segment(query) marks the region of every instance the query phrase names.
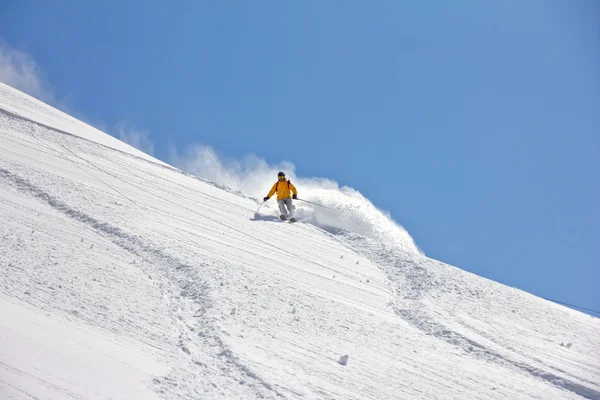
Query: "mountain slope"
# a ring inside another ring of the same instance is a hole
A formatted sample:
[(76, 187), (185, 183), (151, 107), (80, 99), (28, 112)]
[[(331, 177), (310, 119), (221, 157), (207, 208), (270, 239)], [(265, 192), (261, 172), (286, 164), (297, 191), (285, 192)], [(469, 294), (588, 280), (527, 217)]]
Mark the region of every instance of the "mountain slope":
[[(0, 394), (9, 398), (84, 398), (89, 399), (138, 398), (286, 398), (535, 399), (600, 398), (600, 323), (596, 319), (427, 258), (409, 246), (335, 229), (328, 231), (309, 223), (280, 223), (269, 204), (256, 216), (257, 200), (189, 176), (0, 83), (0, 292), (3, 311), (0, 352)], [(348, 354), (348, 365), (339, 365), (339, 357)], [(310, 216), (312, 209), (303, 204), (300, 211)]]

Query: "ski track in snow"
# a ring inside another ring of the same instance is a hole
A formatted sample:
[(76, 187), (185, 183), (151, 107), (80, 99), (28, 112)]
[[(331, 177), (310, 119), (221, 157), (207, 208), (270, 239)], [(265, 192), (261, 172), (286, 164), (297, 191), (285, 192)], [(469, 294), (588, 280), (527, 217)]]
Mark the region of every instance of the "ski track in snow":
[[(600, 399), (600, 325), (599, 320), (430, 259), (351, 232), (327, 231), (301, 221), (291, 225), (265, 215), (254, 216), (258, 201), (216, 183), (203, 181), (170, 167), (32, 99), (0, 84), (0, 289), (0, 299), (12, 312), (0, 330), (16, 347), (35, 342), (35, 352), (26, 352), (0, 346), (0, 398), (128, 398), (127, 390), (151, 390), (164, 399), (228, 398), (459, 399)], [(72, 378), (73, 371), (86, 371), (78, 357), (90, 357), (101, 349), (104, 358), (91, 360), (90, 368), (105, 377), (104, 382)], [(50, 357), (53, 340), (65, 347), (71, 341), (84, 349), (62, 360)], [(120, 386), (115, 364), (132, 377), (129, 389)], [(50, 336), (33, 335), (32, 323)], [(337, 362), (343, 354), (350, 355), (346, 367)], [(32, 359), (44, 364), (32, 369)]]
[[(210, 300), (207, 295), (207, 287), (203, 282), (198, 269), (182, 263), (166, 254), (158, 247), (145, 243), (142, 239), (124, 232), (119, 228), (99, 221), (82, 212), (76, 210), (27, 181), (12, 174), (8, 171), (0, 168), (0, 177), (12, 182), (20, 191), (29, 193), (70, 218), (89, 226), (101, 235), (107, 238), (119, 247), (141, 260), (142, 266), (152, 265), (152, 271), (144, 271), (150, 274), (162, 273), (166, 277), (161, 284), (168, 286), (162, 289), (165, 296), (175, 293), (180, 293), (177, 298), (170, 299), (174, 314), (178, 310), (186, 310), (187, 317), (197, 318), (201, 315), (194, 315), (200, 306), (204, 310), (211, 307)], [(203, 321), (206, 325), (203, 334), (209, 345), (198, 351), (214, 353), (213, 357), (221, 357), (223, 362), (237, 368), (241, 374), (253, 379), (271, 391), (271, 386), (238, 361), (231, 353), (227, 346), (212, 332), (210, 321)], [(178, 345), (186, 354), (191, 355), (187, 336), (190, 328), (183, 326), (180, 330), (180, 339)], [(177, 320), (185, 319), (180, 316)]]
[[(459, 287), (461, 292), (467, 291), (469, 274), (457, 269), (453, 271), (446, 266), (424, 257), (420, 260), (413, 256), (409, 257), (404, 254), (377, 244), (371, 240), (349, 233), (345, 240), (364, 254), (375, 263), (384, 269), (395, 286), (395, 292), (402, 293), (395, 302), (394, 307), (396, 314), (427, 334), (445, 341), (479, 358), (505, 366), (519, 369), (534, 376), (571, 391), (585, 398), (596, 399), (600, 398), (600, 392), (586, 385), (597, 386), (593, 381), (575, 377), (557, 367), (546, 364), (538, 358), (540, 354), (534, 356), (515, 351), (505, 352), (506, 348), (501, 347), (497, 350), (499, 343), (495, 342), (493, 335), (486, 334), (484, 330), (479, 331), (461, 320), (462, 327), (466, 328), (466, 335), (445, 325), (439, 315), (439, 310), (430, 310), (422, 299), (438, 292), (448, 292)], [(444, 280), (435, 282), (435, 277), (430, 271), (436, 269), (445, 269)], [(490, 303), (487, 313), (492, 315), (494, 307)], [(486, 298), (482, 295), (478, 300), (482, 303)], [(453, 279), (452, 275), (458, 275), (458, 279)], [(584, 384), (576, 382), (579, 378)], [(479, 298), (479, 292), (474, 296)], [(518, 295), (516, 289), (514, 295)], [(581, 368), (587, 368), (586, 364)]]

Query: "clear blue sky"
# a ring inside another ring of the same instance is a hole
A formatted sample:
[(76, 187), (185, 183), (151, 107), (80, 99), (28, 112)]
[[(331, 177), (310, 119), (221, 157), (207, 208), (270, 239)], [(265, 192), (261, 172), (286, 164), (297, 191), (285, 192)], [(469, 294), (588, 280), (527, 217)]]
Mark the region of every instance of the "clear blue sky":
[(251, 152), (271, 162), (293, 161), (300, 176), (323, 176), (356, 188), (408, 229), (426, 254), (478, 274), (538, 295), (600, 309), (600, 2), (596, 0), (420, 1), (179, 1), (169, 5), (163, 1), (55, 1), (5, 0), (0, 3), (0, 35), (13, 47), (29, 54), (40, 66), (57, 96), (90, 120), (110, 127), (125, 119), (150, 133), (157, 157), (166, 159), (169, 141), (183, 147), (195, 142), (210, 145), (222, 154), (236, 158)]

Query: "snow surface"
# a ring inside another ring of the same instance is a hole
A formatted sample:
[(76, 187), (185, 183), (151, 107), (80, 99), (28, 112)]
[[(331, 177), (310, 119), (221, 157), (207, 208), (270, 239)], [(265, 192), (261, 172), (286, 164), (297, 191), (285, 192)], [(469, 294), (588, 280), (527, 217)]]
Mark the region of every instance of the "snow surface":
[[(279, 221), (272, 201), (255, 214), (260, 203), (255, 196), (185, 174), (5, 85), (0, 84), (0, 399), (183, 399), (216, 398), (462, 399), (600, 399), (600, 322), (595, 318), (433, 260), (422, 254), (407, 233), (357, 194), (330, 186), (327, 196), (311, 192), (312, 200), (328, 201), (334, 212), (296, 202), (304, 219), (294, 224)], [(340, 225), (336, 218), (352, 221)]]

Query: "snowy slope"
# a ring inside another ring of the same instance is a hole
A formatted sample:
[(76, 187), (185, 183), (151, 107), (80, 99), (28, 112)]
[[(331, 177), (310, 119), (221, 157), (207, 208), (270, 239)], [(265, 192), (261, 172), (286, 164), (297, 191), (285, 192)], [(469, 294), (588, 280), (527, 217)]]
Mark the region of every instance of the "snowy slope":
[[(380, 215), (367, 211), (352, 220), (361, 234), (339, 229), (326, 229), (313, 218), (294, 224), (278, 222), (271, 204), (254, 214), (259, 204), (256, 199), (187, 175), (0, 83), (0, 399), (130, 399), (265, 398), (416, 399), (600, 399), (600, 322), (596, 319), (422, 256), (403, 231), (382, 233)], [(310, 216), (317, 211), (303, 204), (300, 212)], [(346, 366), (337, 363), (341, 355), (350, 356)], [(330, 196), (344, 209), (343, 197)]]

